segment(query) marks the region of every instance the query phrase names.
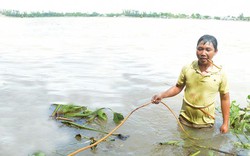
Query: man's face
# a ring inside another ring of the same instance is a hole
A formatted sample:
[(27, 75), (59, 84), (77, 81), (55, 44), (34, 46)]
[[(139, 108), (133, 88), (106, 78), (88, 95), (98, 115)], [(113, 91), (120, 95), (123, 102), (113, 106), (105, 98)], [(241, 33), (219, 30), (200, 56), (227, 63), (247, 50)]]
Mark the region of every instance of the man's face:
[(204, 65), (209, 63), (208, 59), (211, 60), (212, 60), (212, 59), (217, 52), (214, 48), (213, 44), (210, 42), (206, 42), (205, 45), (203, 41), (202, 41), (198, 44), (196, 54), (199, 62), (200, 64), (204, 64)]

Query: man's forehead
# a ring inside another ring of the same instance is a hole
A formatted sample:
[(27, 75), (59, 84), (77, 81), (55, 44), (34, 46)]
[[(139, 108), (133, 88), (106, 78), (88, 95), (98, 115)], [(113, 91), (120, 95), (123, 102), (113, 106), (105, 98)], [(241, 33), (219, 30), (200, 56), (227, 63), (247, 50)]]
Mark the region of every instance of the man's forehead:
[(198, 46), (202, 45), (206, 45), (213, 46), (213, 43), (209, 41), (201, 41), (198, 45)]

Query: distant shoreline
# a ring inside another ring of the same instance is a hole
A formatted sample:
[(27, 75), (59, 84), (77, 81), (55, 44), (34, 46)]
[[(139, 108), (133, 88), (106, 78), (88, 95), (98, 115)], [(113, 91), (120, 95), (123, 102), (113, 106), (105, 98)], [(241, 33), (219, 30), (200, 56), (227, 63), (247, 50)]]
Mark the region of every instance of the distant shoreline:
[(124, 17), (145, 18), (154, 18), (175, 19), (211, 19), (218, 20), (239, 21), (250, 21), (250, 17), (245, 17), (242, 12), (239, 16), (222, 16), (224, 17), (218, 16), (214, 16), (202, 15), (198, 13), (194, 13), (190, 15), (184, 14), (176, 14), (165, 12), (159, 12), (161, 13), (153, 12), (141, 12), (134, 10), (125, 10), (121, 13), (109, 13), (103, 14), (95, 12), (90, 13), (76, 12), (70, 12), (64, 13), (48, 11), (49, 12), (28, 12), (30, 13), (25, 12), (21, 12), (17, 10), (0, 10), (0, 17), (4, 17), (5, 16), (10, 17), (23, 18), (27, 18), (48, 17)]

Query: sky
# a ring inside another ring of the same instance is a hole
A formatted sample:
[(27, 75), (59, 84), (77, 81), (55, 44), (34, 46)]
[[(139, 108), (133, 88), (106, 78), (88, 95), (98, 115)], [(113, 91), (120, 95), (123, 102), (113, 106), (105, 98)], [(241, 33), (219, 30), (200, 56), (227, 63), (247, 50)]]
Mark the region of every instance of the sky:
[(141, 12), (161, 12), (182, 13), (187, 14), (198, 13), (202, 15), (217, 16), (239, 16), (242, 12), (244, 16), (250, 16), (250, 0), (206, 0), (202, 1), (196, 0), (0, 0), (0, 10), (6, 9), (24, 11), (28, 12), (33, 11), (44, 11), (67, 12), (87, 12), (110, 13), (119, 13), (125, 10), (137, 10)]

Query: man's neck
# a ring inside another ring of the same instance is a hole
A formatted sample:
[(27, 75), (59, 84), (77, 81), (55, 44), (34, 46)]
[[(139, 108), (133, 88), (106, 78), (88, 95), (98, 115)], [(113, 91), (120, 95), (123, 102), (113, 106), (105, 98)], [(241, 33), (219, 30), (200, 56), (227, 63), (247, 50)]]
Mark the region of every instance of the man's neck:
[(202, 74), (207, 73), (210, 71), (211, 71), (211, 69), (213, 65), (210, 63), (204, 64), (198, 63), (199, 68)]

